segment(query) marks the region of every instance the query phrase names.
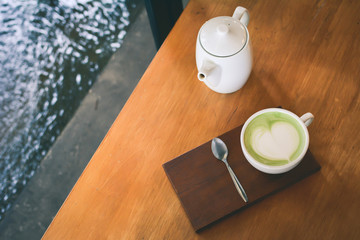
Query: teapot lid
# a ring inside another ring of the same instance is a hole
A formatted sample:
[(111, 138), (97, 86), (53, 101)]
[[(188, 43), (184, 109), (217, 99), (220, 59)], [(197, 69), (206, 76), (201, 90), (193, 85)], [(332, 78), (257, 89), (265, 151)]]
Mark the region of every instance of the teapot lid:
[(215, 56), (222, 57), (230, 56), (235, 54), (241, 50), (245, 46), (248, 37), (247, 32), (243, 24), (238, 20), (232, 17), (222, 16), (224, 17), (217, 17), (209, 20), (204, 24), (200, 30), (199, 36), (199, 40), (202, 48), (210, 54)]

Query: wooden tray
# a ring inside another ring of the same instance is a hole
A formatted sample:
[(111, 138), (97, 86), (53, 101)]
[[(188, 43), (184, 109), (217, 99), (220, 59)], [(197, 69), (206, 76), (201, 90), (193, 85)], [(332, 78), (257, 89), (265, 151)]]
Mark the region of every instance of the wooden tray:
[(200, 146), (164, 164), (163, 167), (192, 225), (197, 232), (212, 223), (234, 212), (251, 205), (259, 200), (300, 180), (319, 170), (320, 167), (309, 150), (299, 165), (287, 173), (274, 175), (262, 173), (250, 165), (245, 158), (242, 152), (240, 144), (240, 137), (242, 125), (218, 137), (226, 143), (229, 150), (228, 162), (234, 171), (245, 190), (249, 199), (249, 203), (245, 203), (237, 192), (225, 165), (214, 157), (211, 151), (211, 141), (207, 142)]

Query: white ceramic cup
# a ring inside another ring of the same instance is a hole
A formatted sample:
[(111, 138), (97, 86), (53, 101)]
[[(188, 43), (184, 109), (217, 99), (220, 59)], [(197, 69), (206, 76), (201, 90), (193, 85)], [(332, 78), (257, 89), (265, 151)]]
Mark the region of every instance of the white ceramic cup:
[[(268, 108), (270, 109), (265, 109), (257, 112), (250, 117), (245, 123), (241, 131), (240, 137), (241, 147), (245, 157), (250, 164), (257, 169), (265, 173), (274, 174), (278, 174), (283, 173), (289, 171), (298, 165), (301, 161), (306, 153), (308, 149), (309, 143), (309, 135), (307, 127), (312, 123), (314, 117), (311, 113), (307, 113), (299, 117), (293, 113), (287, 110), (279, 108)], [(304, 135), (304, 142), (303, 147), (300, 154), (296, 158), (285, 164), (276, 166), (267, 165), (255, 159), (249, 152), (245, 145), (244, 136), (246, 130), (249, 124), (258, 116), (270, 112), (278, 112), (283, 113), (298, 122)]]

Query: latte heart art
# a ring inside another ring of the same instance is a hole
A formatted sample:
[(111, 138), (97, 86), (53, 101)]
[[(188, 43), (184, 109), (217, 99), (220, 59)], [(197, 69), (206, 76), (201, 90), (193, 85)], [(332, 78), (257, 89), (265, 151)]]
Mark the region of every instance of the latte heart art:
[(300, 141), (299, 135), (295, 128), (290, 124), (286, 122), (277, 122), (272, 125), (270, 130), (265, 127), (261, 126), (254, 129), (252, 136), (251, 143), (255, 152), (261, 156), (270, 160), (287, 160), (289, 163), (291, 157), (297, 149)]
[(250, 121), (246, 128), (244, 135), (244, 144), (249, 154), (258, 162), (271, 166), (281, 166), (293, 161), (301, 155), (305, 146), (305, 133), (303, 128), (295, 118), (285, 113), (274, 110), (259, 115)]

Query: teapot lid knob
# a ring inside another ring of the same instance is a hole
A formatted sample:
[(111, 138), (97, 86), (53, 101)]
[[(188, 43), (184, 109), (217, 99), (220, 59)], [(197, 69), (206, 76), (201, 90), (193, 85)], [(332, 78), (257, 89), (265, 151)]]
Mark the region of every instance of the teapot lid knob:
[(222, 35), (224, 35), (228, 33), (229, 29), (226, 24), (219, 24), (217, 27), (217, 32)]

